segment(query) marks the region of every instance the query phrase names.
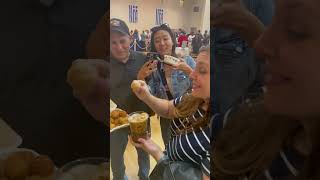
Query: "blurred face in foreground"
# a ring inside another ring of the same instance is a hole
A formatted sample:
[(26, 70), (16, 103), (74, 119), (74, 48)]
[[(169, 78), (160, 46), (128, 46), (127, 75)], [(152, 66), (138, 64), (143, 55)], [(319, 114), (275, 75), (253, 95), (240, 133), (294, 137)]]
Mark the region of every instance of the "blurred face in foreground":
[(276, 0), (276, 12), (271, 25), (266, 30), (256, 43), (256, 47), (257, 53), (265, 57), (267, 64), (267, 73), (265, 79), (267, 90), (265, 94), (265, 102), (268, 112), (286, 115), (299, 118), (307, 118), (320, 115), (320, 110), (320, 23), (318, 23), (320, 18), (320, 1), (316, 0)]

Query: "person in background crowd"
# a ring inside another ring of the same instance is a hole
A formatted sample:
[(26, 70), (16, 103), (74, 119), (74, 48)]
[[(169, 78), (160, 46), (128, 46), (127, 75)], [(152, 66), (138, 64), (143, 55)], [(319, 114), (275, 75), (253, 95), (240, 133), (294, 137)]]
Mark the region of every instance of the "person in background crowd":
[(133, 39), (133, 30), (130, 31), (130, 37), (132, 41)]
[(199, 52), (199, 50), (202, 44), (202, 38), (203, 40), (202, 35), (200, 31), (200, 29), (197, 34), (195, 36), (192, 41), (193, 52), (194, 54), (198, 54)]
[(203, 41), (202, 42), (203, 46), (209, 45), (208, 44), (210, 40), (210, 35), (209, 35), (207, 30), (205, 30), (205, 32), (203, 36)]
[(198, 29), (198, 35), (199, 35), (201, 39), (201, 43), (203, 40), (203, 36), (200, 29), (199, 31)]
[(146, 32), (146, 43), (147, 51), (150, 51), (150, 46), (151, 38), (151, 34), (149, 30), (144, 31)]
[(174, 32), (174, 33), (176, 41), (176, 43), (179, 36), (179, 32), (177, 31)]
[(195, 35), (193, 31), (189, 34), (188, 38), (188, 42), (190, 42), (191, 44), (193, 37), (194, 39)]
[(192, 47), (192, 41), (195, 36), (193, 31), (189, 34), (188, 39), (188, 46), (190, 50), (190, 52), (193, 52)]
[(182, 47), (182, 45), (185, 41), (186, 44), (188, 42), (188, 38), (184, 30), (182, 30), (180, 36), (178, 38), (178, 47)]
[(177, 33), (177, 37), (179, 37), (181, 34), (183, 30), (180, 28), (179, 28)]
[(142, 31), (141, 35), (139, 36), (141, 37), (140, 44), (142, 51), (145, 51), (146, 47), (146, 35), (145, 31)]
[(137, 51), (141, 51), (142, 50), (141, 47), (140, 43), (141, 37), (138, 30), (136, 29), (135, 29), (132, 37), (133, 37), (131, 44), (133, 50)]
[[(137, 79), (142, 80), (146, 80), (151, 89), (151, 93), (159, 98), (171, 100), (175, 98), (180, 96), (190, 89), (192, 84), (189, 78), (189, 74), (191, 73), (195, 66), (195, 62), (192, 57), (186, 56), (178, 65), (172, 66), (164, 64), (157, 60), (152, 59), (143, 65), (138, 74)], [(151, 52), (158, 52), (161, 56), (168, 55), (176, 57), (175, 48), (176, 48), (176, 44), (174, 40), (174, 36), (171, 30), (167, 25), (163, 24), (163, 25), (152, 28), (151, 41)], [(161, 117), (160, 121), (162, 136), (165, 145), (168, 143), (170, 136), (170, 120)]]
[[(229, 9), (229, 4), (234, 1), (240, 1), (238, 0), (221, 0), (220, 3), (225, 4), (226, 12), (215, 11), (215, 7), (219, 8), (219, 2), (214, 3), (212, 6), (212, 15), (218, 22), (214, 25), (213, 34), (213, 48), (214, 54), (213, 52), (216, 82), (214, 86), (214, 90), (216, 94), (214, 97), (218, 108), (221, 113), (225, 113), (233, 104), (248, 98), (249, 97), (259, 96), (262, 92), (263, 80), (263, 73), (262, 69), (263, 65), (262, 61), (258, 60), (255, 55), (254, 49), (249, 47), (250, 42), (245, 41), (239, 34), (243, 32), (238, 32), (228, 27), (229, 24), (233, 24), (234, 22), (228, 24), (224, 24), (225, 22), (219, 19), (227, 20), (227, 18), (234, 18), (234, 21), (238, 21), (238, 17), (234, 17), (233, 14), (234, 9)], [(270, 24), (273, 13), (273, 0), (240, 0), (241, 7), (245, 7), (248, 11), (258, 18), (265, 26)]]
[(133, 40), (136, 40), (138, 42), (141, 40), (141, 36), (139, 35), (139, 31), (136, 29), (135, 28), (133, 35)]
[[(214, 23), (222, 23), (238, 32), (242, 38), (246, 40), (250, 46), (254, 46), (258, 55), (266, 60), (267, 70), (265, 83), (266, 87), (263, 98), (238, 107), (225, 118), (225, 126), (214, 145), (213, 152), (214, 156), (212, 165), (213, 179), (233, 180), (237, 179), (260, 180), (270, 179), (285, 180), (320, 180), (320, 77), (319, 70), (320, 26), (318, 22), (320, 4), (319, 0), (280, 0), (275, 2), (275, 14), (270, 26), (265, 29), (262, 23), (242, 6), (240, 2), (234, 2), (220, 5), (217, 13), (222, 13)], [(224, 16), (222, 12), (227, 12), (229, 17)]]

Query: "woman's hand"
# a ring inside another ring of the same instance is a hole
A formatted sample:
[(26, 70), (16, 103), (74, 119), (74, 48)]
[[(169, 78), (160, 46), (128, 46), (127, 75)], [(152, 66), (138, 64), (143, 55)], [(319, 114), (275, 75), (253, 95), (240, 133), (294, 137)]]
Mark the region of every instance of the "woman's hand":
[(108, 91), (109, 65), (107, 61), (98, 59), (78, 59), (72, 63), (72, 65), (68, 72), (67, 77), (67, 81), (72, 88), (74, 96), (79, 100), (80, 100), (82, 104), (87, 110), (95, 119), (105, 123), (107, 119), (108, 99)]
[(108, 99), (107, 93), (108, 89), (109, 66), (108, 62), (104, 60), (98, 59), (78, 59), (72, 63), (72, 65), (68, 71), (67, 76), (67, 81), (69, 85), (73, 88), (74, 95), (84, 97), (88, 97), (106, 100)]
[(213, 27), (220, 27), (230, 29), (239, 33), (247, 42), (252, 47), (255, 41), (261, 34), (264, 30), (264, 26), (262, 22), (254, 15), (246, 9), (246, 7), (242, 4), (241, 0), (224, 0), (213, 8), (211, 12), (211, 17), (213, 17)]
[(154, 72), (157, 70), (157, 61), (155, 60), (151, 60), (153, 61), (147, 61), (140, 69), (138, 73), (137, 78), (139, 80), (145, 80), (145, 78), (149, 76)]
[(138, 80), (134, 80), (131, 85), (131, 87), (133, 91), (140, 100), (141, 100), (147, 105), (155, 112), (159, 115), (161, 116), (169, 119), (177, 117), (175, 115), (173, 100), (170, 101), (165, 99), (161, 99), (154, 96), (150, 93), (149, 88), (145, 82), (146, 81)]
[(211, 10), (211, 17), (213, 17), (212, 22), (213, 20), (213, 26), (221, 26), (226, 28), (230, 28), (234, 30), (236, 30), (243, 26), (247, 19), (246, 19), (249, 13), (250, 13), (242, 3), (241, 0), (222, 0), (222, 2), (218, 3), (215, 4)]
[(206, 180), (210, 180), (210, 177), (204, 174), (203, 173), (203, 178), (201, 179)]
[(149, 154), (153, 156), (156, 161), (159, 161), (164, 154), (163, 153), (161, 149), (155, 142), (151, 140), (151, 138), (146, 139), (140, 138), (138, 139), (139, 143), (134, 142), (131, 138), (130, 136), (129, 138), (132, 144), (136, 147), (141, 148)]
[(148, 97), (152, 96), (150, 92), (149, 88), (145, 81), (139, 80), (134, 80), (131, 85), (132, 90), (139, 99), (145, 102), (145, 101)]
[(191, 72), (194, 70), (183, 60), (179, 60), (181, 61), (179, 62), (175, 65), (172, 66), (177, 70), (180, 70), (184, 72), (184, 73), (188, 75), (192, 73)]

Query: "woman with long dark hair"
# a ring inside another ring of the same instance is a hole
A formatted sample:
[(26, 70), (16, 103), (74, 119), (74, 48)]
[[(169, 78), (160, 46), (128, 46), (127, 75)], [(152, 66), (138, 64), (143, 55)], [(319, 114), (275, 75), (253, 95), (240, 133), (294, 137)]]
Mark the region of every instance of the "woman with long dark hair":
[[(138, 74), (138, 80), (145, 80), (151, 89), (151, 93), (159, 98), (171, 100), (182, 95), (190, 89), (192, 84), (189, 78), (189, 74), (191, 73), (195, 66), (195, 62), (191, 56), (185, 56), (177, 65), (173, 66), (165, 64), (157, 60), (153, 59), (143, 65)], [(168, 25), (164, 24), (163, 25), (152, 28), (151, 41), (151, 52), (157, 53), (161, 56), (168, 55), (175, 57), (177, 57), (176, 52), (175, 54), (176, 43), (174, 35)], [(160, 117), (160, 121), (162, 136), (165, 145), (168, 143), (170, 136), (170, 120)]]

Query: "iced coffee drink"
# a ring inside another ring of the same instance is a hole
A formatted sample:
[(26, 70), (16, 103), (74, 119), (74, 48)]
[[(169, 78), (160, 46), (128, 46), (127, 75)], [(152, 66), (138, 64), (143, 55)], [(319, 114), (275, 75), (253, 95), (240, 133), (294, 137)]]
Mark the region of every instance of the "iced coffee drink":
[(134, 112), (130, 114), (128, 119), (130, 126), (132, 140), (135, 142), (138, 142), (138, 139), (141, 138), (147, 139), (148, 137), (148, 120), (149, 116), (147, 113), (143, 112)]

